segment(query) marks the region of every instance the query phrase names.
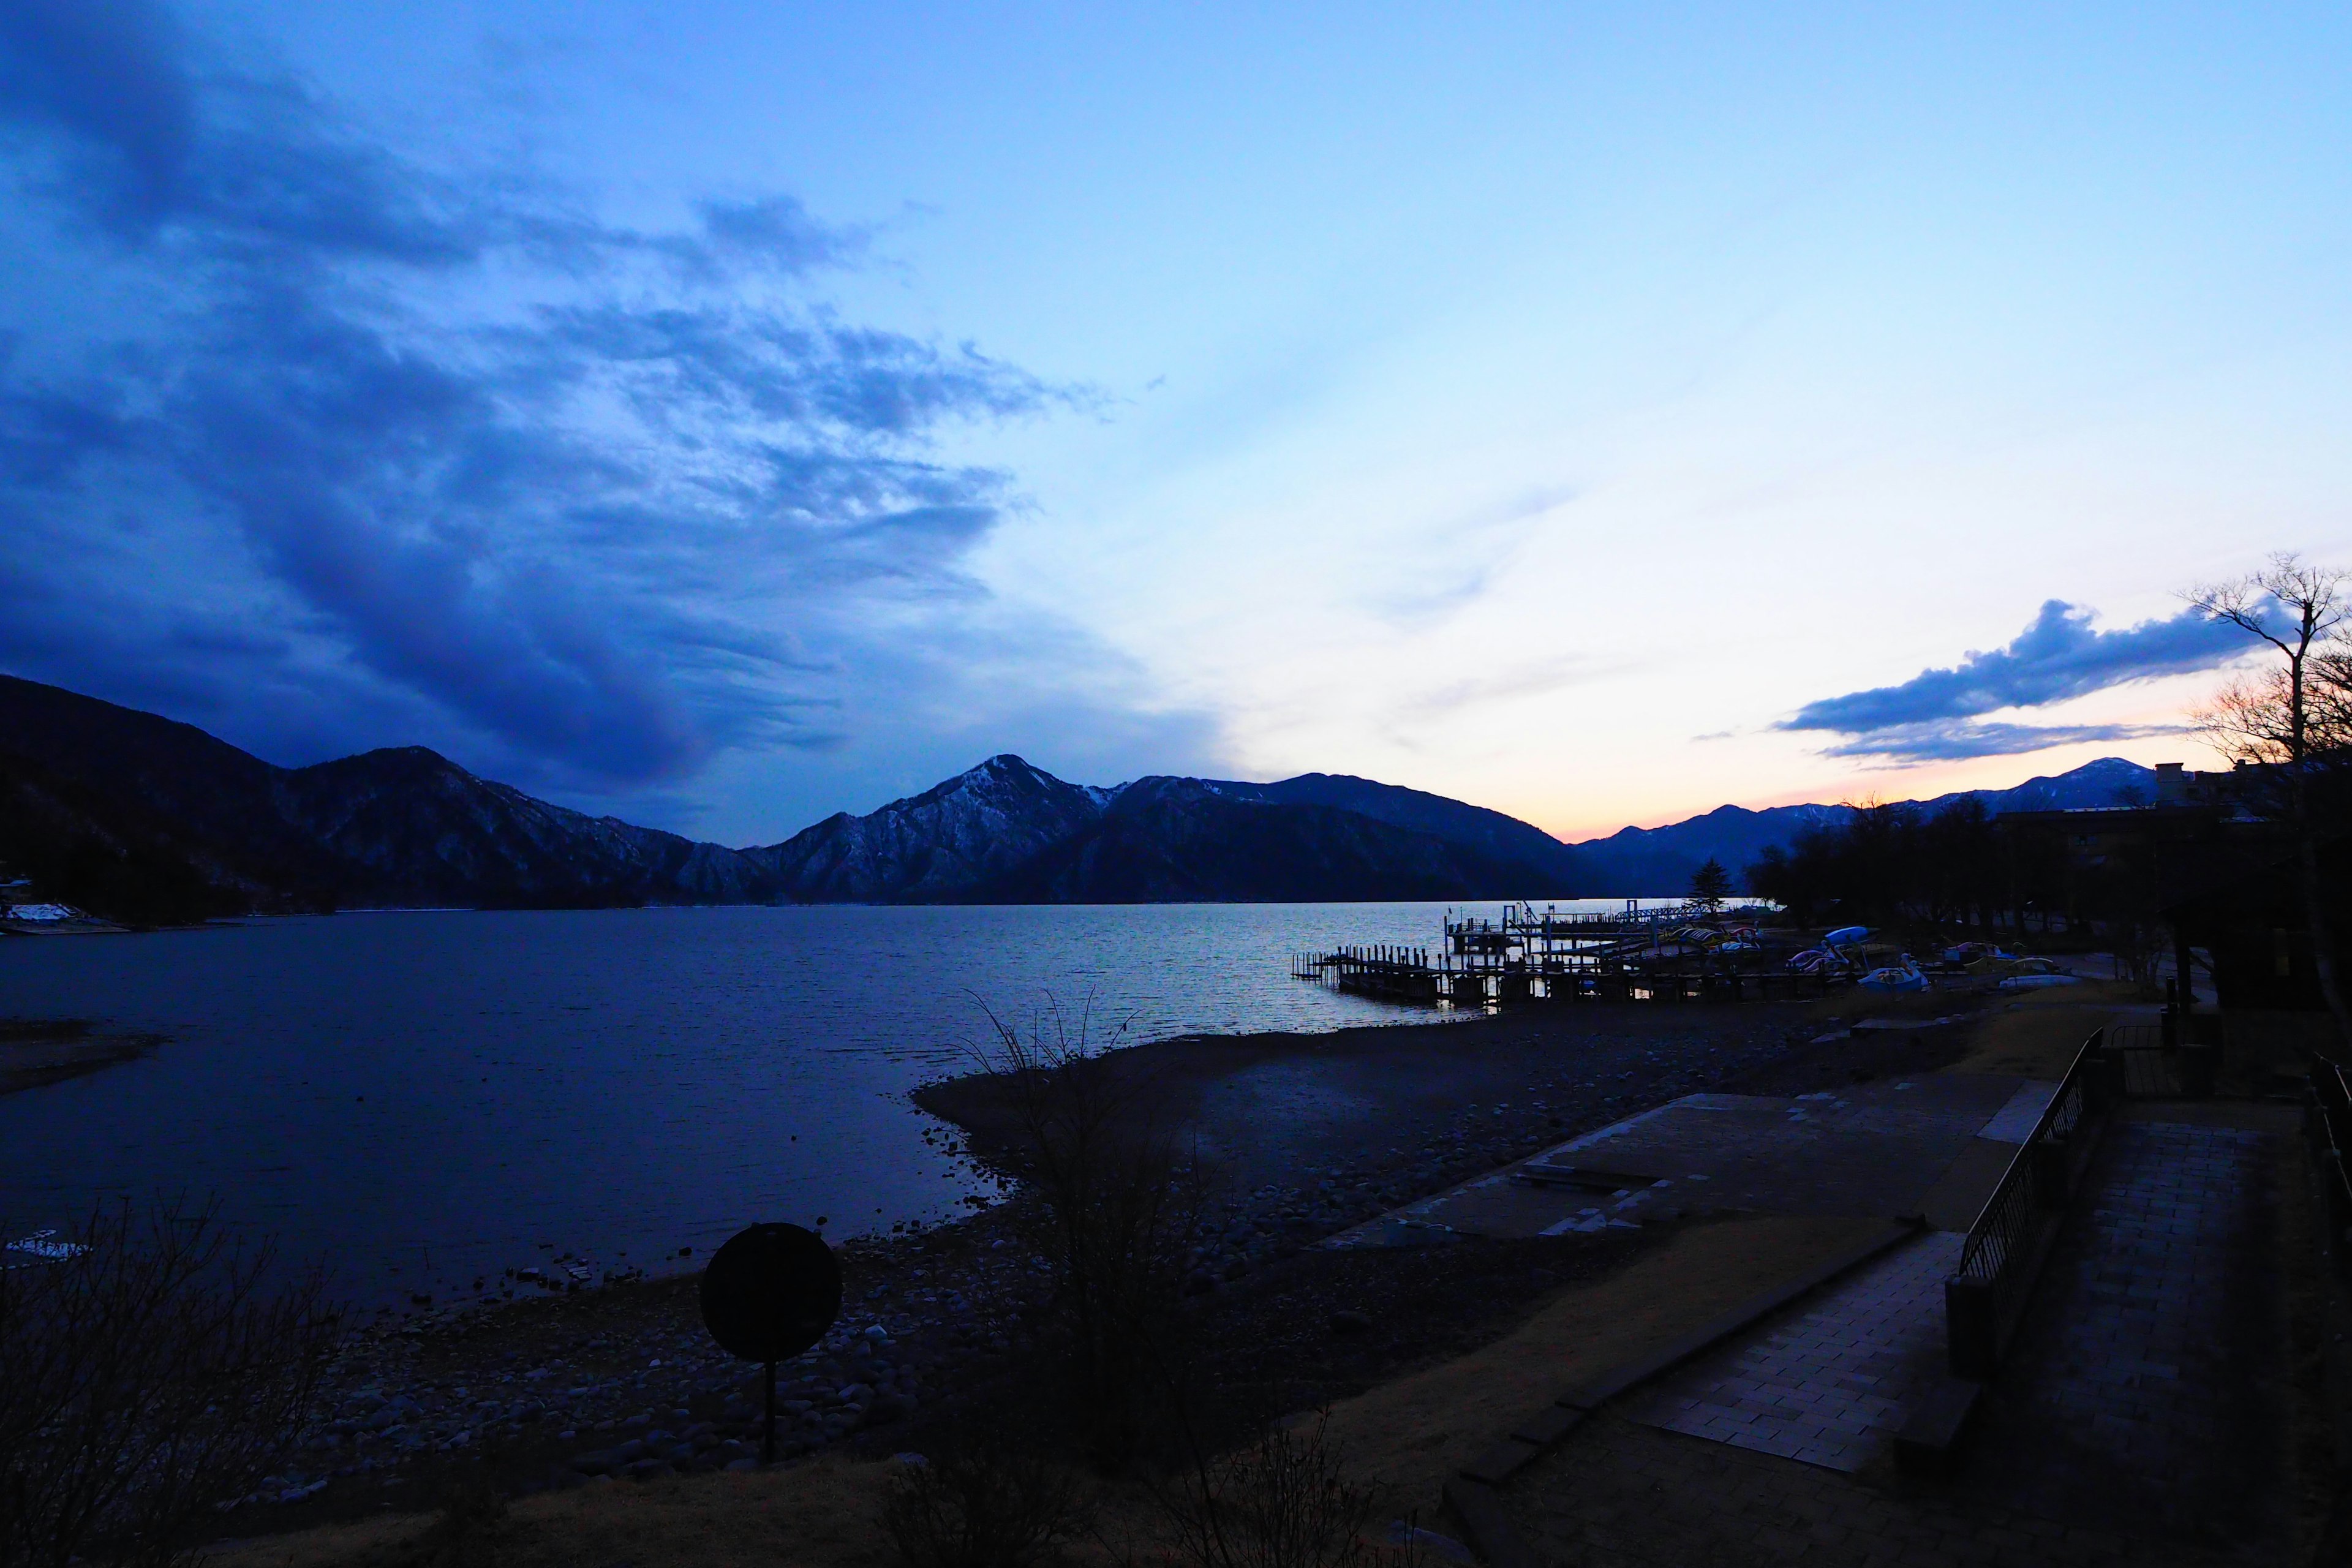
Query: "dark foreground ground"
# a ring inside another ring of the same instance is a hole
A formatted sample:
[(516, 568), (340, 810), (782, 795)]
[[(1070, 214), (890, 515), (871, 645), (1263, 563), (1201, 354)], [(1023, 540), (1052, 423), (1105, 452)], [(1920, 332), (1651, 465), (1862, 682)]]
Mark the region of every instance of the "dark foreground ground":
[[(1334, 1252), (1310, 1245), (1332, 1232), (1643, 1108), (1702, 1089), (1787, 1092), (1940, 1066), (1958, 1031), (1846, 1035), (1841, 1019), (1817, 1007), (1633, 1006), (1536, 1009), (1440, 1026), (1181, 1039), (1131, 1048), (1113, 1059), (1154, 1116), (1198, 1147), (1217, 1175), (1215, 1226), (1191, 1284), (1202, 1419), (1220, 1430), (1318, 1405), (1496, 1336), (1558, 1287), (1606, 1273), (1710, 1216), (1701, 1213), (1633, 1230), (1418, 1251)], [(224, 1521), (224, 1534), (244, 1536), (436, 1505), (453, 1477), (488, 1472), (512, 1493), (727, 1467), (756, 1454), (756, 1371), (721, 1356), (699, 1327), (691, 1278), (646, 1281), (374, 1327), (348, 1342), (304, 1461)], [(1032, 1353), (1050, 1281), (1021, 1237), (1019, 1198), (956, 1226), (843, 1247), (845, 1308), (831, 1339), (780, 1373), (782, 1454), (888, 1453), (954, 1443), (1019, 1415), (1051, 1374)], [(983, 1158), (1006, 1132), (1003, 1100), (986, 1079), (929, 1085), (916, 1100), (965, 1131)]]

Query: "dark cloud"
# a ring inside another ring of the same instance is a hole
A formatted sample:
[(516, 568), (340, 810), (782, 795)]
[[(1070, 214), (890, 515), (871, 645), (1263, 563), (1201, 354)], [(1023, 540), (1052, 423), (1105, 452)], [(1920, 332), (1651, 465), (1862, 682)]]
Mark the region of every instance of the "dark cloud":
[(2106, 742), (2175, 735), (2187, 732), (2182, 725), (2116, 725), (2042, 726), (1964, 721), (1929, 721), (1874, 730), (1824, 750), (1822, 755), (1837, 758), (1875, 760), (1899, 764), (2025, 753), (2063, 745), (2095, 742)]
[(163, 212), (181, 198), (195, 130), (194, 89), (184, 60), (180, 31), (163, 9), (144, 0), (11, 0), (0, 8), (0, 123), (61, 130), (72, 139), (67, 150), (83, 191), (119, 219), (136, 221)]
[(812, 273), (856, 261), (866, 236), (824, 226), (789, 196), (702, 204), (690, 227), (662, 235), (604, 226), (525, 179), (465, 182), (425, 172), (362, 133), (301, 83), (202, 58), (161, 10), (115, 0), (18, 0), (0, 7), (0, 170), (26, 195), (6, 237), (142, 306), (120, 311), (0, 284), (0, 595), (54, 608), (0, 644), (23, 672), (74, 683), (167, 662), (173, 687), (210, 684), (214, 704), (310, 705), (290, 731), (329, 734), (337, 710), (375, 721), (428, 711), (504, 749), (509, 769), (541, 767), (603, 788), (676, 776), (745, 737), (816, 748), (838, 744), (871, 596), (971, 595), (958, 562), (997, 521), (1010, 481), (993, 469), (936, 461), (930, 443), (950, 424), (1024, 416), (1076, 397), (981, 353), (845, 322), (803, 290)]
[(2124, 734), (2099, 726), (2064, 730), (2010, 724), (1972, 724), (1965, 721), (2004, 709), (2042, 707), (2127, 682), (2217, 667), (2242, 653), (2242, 643), (2194, 611), (2112, 632), (2093, 629), (2093, 611), (2054, 599), (2045, 602), (2033, 622), (2008, 646), (1990, 652), (1970, 652), (1956, 668), (1930, 669), (1896, 686), (1871, 689), (1812, 702), (1776, 727), (1783, 730), (1832, 731), (1854, 738), (1827, 752), (1833, 756), (1965, 757), (2034, 750), (2078, 740), (2121, 739)]

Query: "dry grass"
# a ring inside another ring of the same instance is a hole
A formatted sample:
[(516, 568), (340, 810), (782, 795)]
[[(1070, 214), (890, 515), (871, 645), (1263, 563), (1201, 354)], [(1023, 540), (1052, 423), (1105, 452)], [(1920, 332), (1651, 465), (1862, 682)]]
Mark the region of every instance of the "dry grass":
[[(637, 1568), (719, 1568), (749, 1563), (774, 1563), (821, 1568), (882, 1568), (896, 1562), (880, 1521), (897, 1465), (827, 1459), (764, 1474), (724, 1474), (635, 1483), (599, 1482), (573, 1491), (541, 1495), (510, 1504), (498, 1556), (502, 1568), (578, 1568), (578, 1564), (627, 1563)], [(436, 1515), (409, 1514), (243, 1543), (215, 1552), (212, 1568), (422, 1568), (436, 1556), (427, 1539)]]
[(2129, 984), (2089, 984), (2026, 994), (2025, 998), (1998, 1005), (1981, 1019), (1963, 1058), (1947, 1071), (2017, 1075), (2048, 1080), (2061, 1079), (2092, 1031), (2117, 1020), (2118, 1013), (2140, 1004)]

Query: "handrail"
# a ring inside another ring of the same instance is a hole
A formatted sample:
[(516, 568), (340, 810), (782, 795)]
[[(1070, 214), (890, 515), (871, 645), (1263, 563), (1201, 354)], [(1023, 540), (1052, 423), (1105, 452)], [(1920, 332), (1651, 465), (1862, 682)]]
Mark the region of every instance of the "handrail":
[(2335, 1231), (2343, 1235), (2346, 1225), (2352, 1222), (2352, 1080), (2348, 1080), (2342, 1067), (2326, 1058), (2314, 1056), (2310, 1077), (2320, 1136), (2327, 1146), (2319, 1152), (2328, 1171), (2322, 1175), (2326, 1196), (2335, 1214)]
[(2034, 1273), (2033, 1261), (2053, 1215), (2065, 1205), (2073, 1173), (2075, 1134), (2104, 1106), (2104, 1027), (2087, 1037), (2058, 1089), (1969, 1228), (1956, 1269), (1947, 1281), (1948, 1326), (1953, 1371), (1962, 1376), (1989, 1378), (1998, 1362), (2000, 1347), (2020, 1315)]

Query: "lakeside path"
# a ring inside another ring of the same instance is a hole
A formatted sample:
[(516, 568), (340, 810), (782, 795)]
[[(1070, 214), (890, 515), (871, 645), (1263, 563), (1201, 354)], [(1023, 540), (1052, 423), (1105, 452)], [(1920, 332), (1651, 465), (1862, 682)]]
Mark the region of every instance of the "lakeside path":
[[(1449, 1413), (1454, 1398), (1409, 1399), (1430, 1447), (1370, 1445), (1409, 1492), (1420, 1493), (1517, 1392), (1472, 1374), (1465, 1358), (1504, 1356), (1538, 1320), (1615, 1325), (1590, 1347), (1664, 1332), (1719, 1298), (1847, 1245), (1853, 1222), (1657, 1215), (1632, 1228), (1433, 1248), (1333, 1249), (1315, 1244), (1366, 1219), (1690, 1092), (1798, 1093), (1954, 1066), (2030, 1075), (2077, 1023), (2002, 1006), (1963, 1026), (1847, 1031), (1861, 1008), (1636, 1006), (1537, 1008), (1441, 1026), (1180, 1039), (1121, 1052), (1117, 1068), (1155, 1087), (1169, 1115), (1226, 1164), (1222, 1224), (1197, 1285), (1211, 1373), (1247, 1417), (1369, 1399), (1364, 1413), (1386, 1405), (1381, 1388), (1495, 1387)], [(1022, 1248), (1008, 1205), (959, 1225), (843, 1250), (848, 1290), (840, 1331), (783, 1374), (793, 1407), (784, 1448), (802, 1461), (772, 1476), (692, 1479), (746, 1454), (751, 1377), (709, 1348), (695, 1320), (690, 1277), (423, 1319), (355, 1338), (339, 1365), (312, 1470), (284, 1478), (299, 1501), (236, 1511), (224, 1533), (274, 1532), (426, 1509), (488, 1449), (498, 1482), (512, 1492), (574, 1491), (595, 1473), (653, 1483), (576, 1504), (608, 1522), (628, 1496), (668, 1510), (688, 1501), (840, 1494), (840, 1469), (991, 1426), (1020, 1392), (1049, 1281)], [(955, 1116), (982, 1152), (995, 1133), (988, 1084), (967, 1079), (922, 1090), (924, 1103)], [(532, 1517), (572, 1518), (572, 1498), (533, 1499)], [(1382, 1419), (1396, 1445), (1413, 1434)]]

